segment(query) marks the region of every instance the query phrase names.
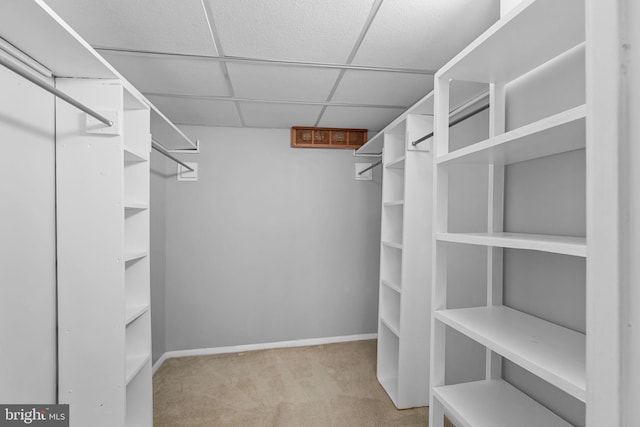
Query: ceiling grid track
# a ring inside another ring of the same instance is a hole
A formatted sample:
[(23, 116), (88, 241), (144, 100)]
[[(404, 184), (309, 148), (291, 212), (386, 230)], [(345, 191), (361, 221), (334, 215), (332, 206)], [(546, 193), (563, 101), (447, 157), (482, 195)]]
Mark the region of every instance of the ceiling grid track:
[[(353, 48), (346, 61), (346, 65), (350, 65), (355, 57), (370, 27), (382, 4), (383, 0), (375, 0), (368, 17), (358, 38), (355, 43)], [(346, 69), (342, 69), (339, 74), (334, 85), (329, 94), (326, 100), (327, 103), (330, 103), (346, 72)], [(322, 107), (314, 126), (318, 127), (327, 109), (327, 105)]]
[(246, 63), (313, 68), (318, 68), (380, 72), (423, 75), (435, 75), (436, 70), (405, 68), (345, 64), (314, 62), (273, 59), (255, 58), (235, 56), (219, 56), (196, 54), (189, 54), (140, 50), (125, 49), (103, 46), (97, 46), (94, 48), (98, 51), (134, 56), (163, 57), (175, 57), (187, 59), (215, 61), (229, 63)]
[[(221, 65), (228, 88), (232, 98), (235, 98), (235, 91), (233, 86), (225, 59), (225, 55), (215, 23), (212, 12), (210, 9), (210, 4), (205, 0), (201, 0), (205, 14), (205, 15), (214, 44), (217, 49), (219, 57), (223, 59)], [(242, 127), (246, 127), (244, 116), (239, 101), (233, 101)]]

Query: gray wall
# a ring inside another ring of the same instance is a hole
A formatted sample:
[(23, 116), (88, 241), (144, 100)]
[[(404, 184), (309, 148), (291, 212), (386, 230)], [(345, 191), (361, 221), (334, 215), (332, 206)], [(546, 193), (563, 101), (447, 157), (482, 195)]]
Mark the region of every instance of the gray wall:
[(2, 151), (0, 158), (0, 194), (2, 219), (0, 225), (0, 403), (56, 403), (56, 310), (55, 227), (55, 156), (54, 133), (54, 100), (52, 96), (0, 66), (0, 143)]
[[(168, 351), (273, 342), (289, 340), (375, 333), (377, 328), (381, 186), (379, 178), (373, 181), (357, 181), (353, 180), (354, 158), (351, 150), (290, 149), (290, 130), (184, 127), (186, 134), (201, 141), (198, 182), (178, 182), (173, 178), (166, 180), (166, 345)], [(175, 166), (171, 163), (167, 171), (175, 173)]]
[(165, 254), (166, 242), (166, 228), (165, 213), (166, 199), (165, 195), (167, 174), (165, 157), (153, 150), (151, 155), (150, 196), (150, 247), (151, 275), (150, 279), (151, 293), (152, 360), (154, 364), (166, 351), (166, 334), (165, 303), (166, 287), (165, 270), (166, 258)]

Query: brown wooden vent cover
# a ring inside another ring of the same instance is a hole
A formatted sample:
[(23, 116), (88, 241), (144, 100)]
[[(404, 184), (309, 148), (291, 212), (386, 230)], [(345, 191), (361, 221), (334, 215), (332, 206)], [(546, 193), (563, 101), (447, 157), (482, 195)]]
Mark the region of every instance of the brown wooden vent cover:
[(305, 148), (345, 148), (356, 149), (362, 146), (367, 140), (367, 129), (322, 128), (314, 127), (292, 127), (292, 147)]

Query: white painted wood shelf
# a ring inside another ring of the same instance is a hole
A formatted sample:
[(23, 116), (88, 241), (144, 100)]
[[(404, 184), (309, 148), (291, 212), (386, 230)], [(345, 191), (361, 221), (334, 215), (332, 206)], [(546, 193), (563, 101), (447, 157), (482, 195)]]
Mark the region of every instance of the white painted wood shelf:
[(124, 260), (125, 258), (125, 262), (128, 262), (143, 258), (147, 256), (148, 254), (149, 253), (145, 250), (132, 250), (130, 251), (125, 253)]
[(143, 162), (147, 161), (147, 158), (146, 158), (144, 153), (139, 150), (125, 146), (124, 149), (124, 161), (127, 163), (132, 163)]
[(437, 387), (433, 391), (436, 398), (443, 404), (456, 427), (571, 427), (571, 425), (511, 385), (502, 380), (486, 380), (482, 381)]
[(584, 0), (523, 0), (520, 4), (486, 31), (439, 70), (438, 75), (444, 78), (468, 81), (506, 83), (543, 64), (572, 48), (584, 43), (585, 26), (584, 19)]
[(387, 168), (394, 169), (404, 169), (406, 156), (402, 156), (402, 157), (392, 160), (385, 164), (386, 169)]
[(473, 163), (505, 165), (585, 148), (586, 120), (586, 106), (582, 105), (484, 141), (438, 157), (435, 162), (443, 165), (452, 164)]
[(384, 207), (403, 206), (404, 204), (404, 200), (396, 200), (398, 201), (394, 201), (384, 202), (383, 205)]
[(144, 203), (126, 202), (125, 203), (125, 211), (134, 211), (145, 210), (149, 208), (148, 204)]
[(146, 364), (150, 362), (151, 357), (149, 353), (145, 354), (128, 356), (126, 359), (126, 371), (125, 381), (128, 385), (138, 373), (144, 368)]
[(382, 243), (384, 246), (400, 250), (404, 249), (402, 244), (388, 241), (383, 241)]
[(504, 232), (488, 233), (444, 233), (440, 232), (435, 234), (436, 240), (440, 241), (465, 244), (539, 251), (583, 257), (587, 256), (586, 243), (586, 238), (581, 237), (548, 235)]
[(149, 311), (149, 304), (143, 305), (131, 305), (126, 307), (125, 312), (125, 325), (128, 325), (137, 319), (142, 315), (148, 311)]
[(492, 306), (436, 311), (435, 318), (526, 369), (578, 399), (584, 402), (586, 398), (585, 348), (585, 335), (504, 306)]
[(401, 293), (401, 289), (399, 285), (390, 281), (382, 279), (381, 282), (384, 286), (386, 286), (391, 289), (397, 292), (397, 293)]

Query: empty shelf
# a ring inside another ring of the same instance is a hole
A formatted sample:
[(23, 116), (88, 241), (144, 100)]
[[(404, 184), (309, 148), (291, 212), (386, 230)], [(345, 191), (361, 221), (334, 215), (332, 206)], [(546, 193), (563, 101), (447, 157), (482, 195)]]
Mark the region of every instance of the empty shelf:
[(478, 163), (501, 165), (505, 165), (561, 153), (585, 148), (586, 138), (586, 106), (582, 105), (536, 122), (447, 154), (435, 159), (438, 164)]
[(564, 52), (584, 42), (585, 38), (584, 0), (524, 0), (508, 14), (498, 21), (436, 73), (436, 79), (440, 77), (468, 81), (506, 83), (543, 64)]
[(148, 209), (148, 205), (143, 203), (134, 203), (126, 202), (124, 206), (125, 210), (129, 210), (131, 211), (138, 210), (143, 210)]
[(436, 311), (435, 318), (531, 372), (583, 402), (586, 398), (586, 388), (585, 335), (504, 306), (496, 306)]
[(405, 160), (406, 158), (407, 157), (403, 156), (399, 158), (389, 162), (385, 164), (386, 169), (387, 168), (394, 169), (403, 169), (405, 164)]
[(571, 427), (571, 425), (503, 380), (488, 380), (482, 381), (437, 387), (433, 389), (434, 397), (441, 402), (457, 427), (541, 427)]
[(397, 249), (402, 249), (402, 244), (395, 243), (386, 241), (382, 241), (382, 244), (388, 247), (394, 248)]
[(125, 262), (127, 262), (142, 258), (146, 256), (147, 256), (147, 251), (143, 250), (135, 251), (137, 250), (133, 250), (131, 251), (127, 251), (125, 254), (124, 259), (125, 257)]
[(136, 306), (130, 306), (126, 307), (125, 312), (125, 324), (128, 325), (134, 321), (138, 318), (143, 314), (149, 310), (149, 305), (138, 305)]
[(386, 202), (385, 201), (383, 205), (386, 207), (391, 206), (403, 206), (404, 204), (404, 200), (399, 200), (395, 201), (392, 201)]
[(147, 159), (143, 153), (130, 147), (125, 146), (124, 149), (124, 161), (128, 163), (137, 162), (142, 162), (147, 161)]
[(398, 337), (400, 336), (399, 327), (398, 325), (394, 325), (391, 321), (381, 316), (380, 319), (389, 330)]
[(379, 381), (383, 388), (394, 403), (395, 405), (397, 401), (398, 377), (388, 377), (382, 378), (378, 377), (378, 381)]
[(126, 383), (127, 384), (138, 374), (150, 359), (150, 354), (145, 354), (141, 355), (128, 356), (126, 359), (125, 375)]
[(400, 286), (387, 280), (383, 280), (385, 279), (381, 280), (381, 283), (391, 289), (397, 292), (397, 293), (401, 293), (401, 289)]
[(436, 240), (458, 243), (499, 247), (507, 248), (531, 250), (569, 255), (582, 257), (586, 257), (586, 238), (580, 237), (562, 236), (503, 232), (505, 233), (436, 233)]

